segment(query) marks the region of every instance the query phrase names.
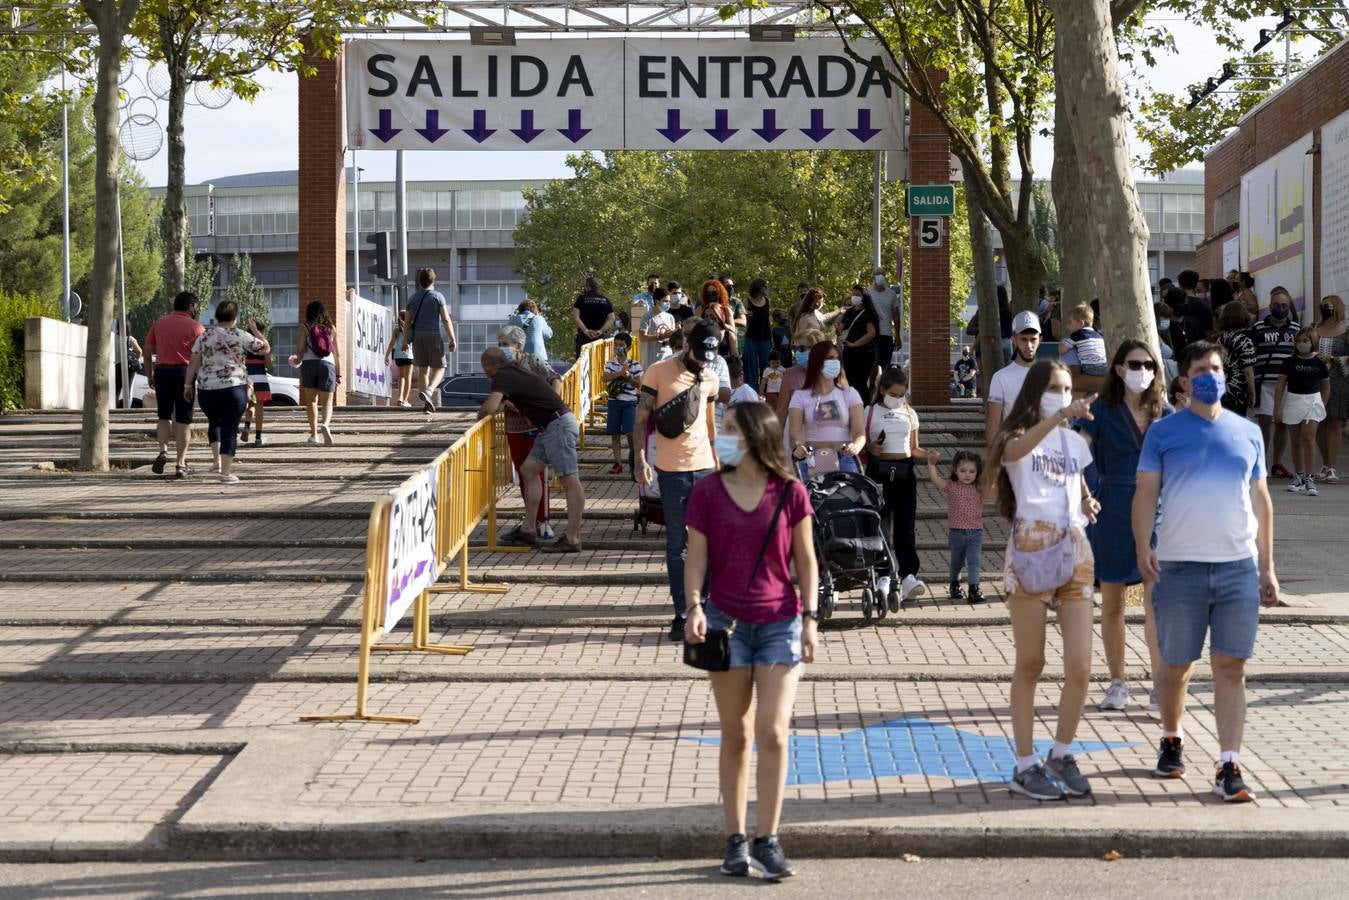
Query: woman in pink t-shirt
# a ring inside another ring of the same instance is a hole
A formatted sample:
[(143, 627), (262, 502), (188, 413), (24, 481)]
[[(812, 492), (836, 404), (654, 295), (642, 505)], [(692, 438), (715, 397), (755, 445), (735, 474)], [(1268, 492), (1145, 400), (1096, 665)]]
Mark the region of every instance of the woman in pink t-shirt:
[[(773, 879), (795, 874), (776, 837), (785, 787), (790, 716), (803, 662), (813, 662), (816, 646), (818, 568), (813, 548), (811, 506), (807, 490), (793, 476), (780, 445), (780, 427), (770, 407), (760, 402), (730, 406), (715, 444), (722, 471), (695, 485), (686, 512), (688, 539), (684, 584), (688, 611), (684, 640), (695, 645), (705, 641), (708, 628), (730, 629), (730, 670), (709, 674), (721, 724), (720, 783), (728, 840), (722, 874), (745, 875), (751, 866)], [(745, 834), (750, 737), (756, 742), (758, 755), (756, 835), (751, 845)], [(752, 737), (746, 726), (754, 694), (759, 696)], [(790, 574), (794, 562), (800, 589), (799, 599)], [(700, 595), (705, 578), (710, 582), (706, 603)]]

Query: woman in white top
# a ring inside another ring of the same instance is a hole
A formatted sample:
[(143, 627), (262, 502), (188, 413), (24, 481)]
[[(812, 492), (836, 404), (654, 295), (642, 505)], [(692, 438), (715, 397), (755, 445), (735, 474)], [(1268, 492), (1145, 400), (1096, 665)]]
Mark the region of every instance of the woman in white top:
[[(1009, 701), (1018, 763), (1009, 790), (1037, 800), (1056, 800), (1089, 794), (1092, 789), (1069, 751), (1085, 704), (1090, 673), (1093, 618), (1094, 558), (1084, 529), (1100, 508), (1088, 490), (1082, 473), (1093, 460), (1086, 440), (1067, 426), (1075, 419), (1090, 419), (1095, 393), (1073, 401), (1071, 373), (1059, 361), (1041, 359), (1031, 365), (1022, 388), (993, 440), (988, 469), (989, 485), (997, 485), (1001, 513), (1013, 523), (1003, 572), (1016, 656)], [(1058, 721), (1054, 744), (1043, 765), (1034, 752), (1035, 691), (1043, 668), (1047, 610), (1055, 607), (1063, 644), (1064, 681), (1058, 705)]]
[(208, 436), (213, 458), (212, 471), (219, 473), (221, 483), (238, 483), (239, 478), (230, 472), (237, 446), (239, 423), (247, 406), (249, 378), (245, 358), (249, 354), (266, 354), (271, 348), (250, 319), (247, 333), (235, 326), (239, 309), (234, 301), (223, 301), (217, 306), (215, 314), (216, 326), (205, 330), (194, 343), (183, 390), (184, 398), (191, 403), (196, 387), (200, 385), (200, 405), (208, 420)]
[[(919, 421), (917, 413), (908, 402), (908, 378), (902, 366), (891, 364), (883, 370), (877, 384), (875, 402), (866, 412), (867, 449), (869, 458), (866, 473), (881, 488), (885, 503), (885, 515), (891, 519), (892, 545), (901, 581), (899, 601), (908, 601), (924, 594), (927, 586), (917, 578), (919, 560), (916, 549), (917, 480), (914, 461), (924, 459), (926, 454), (919, 444)], [(889, 577), (879, 579), (878, 588), (883, 598), (889, 598)]]
[(839, 349), (831, 341), (820, 341), (811, 349), (806, 369), (804, 387), (794, 392), (789, 405), (789, 432), (792, 443), (792, 455), (804, 481), (815, 474), (835, 470), (850, 472), (861, 472), (857, 456), (865, 446), (864, 405), (859, 393), (849, 385), (843, 376)]

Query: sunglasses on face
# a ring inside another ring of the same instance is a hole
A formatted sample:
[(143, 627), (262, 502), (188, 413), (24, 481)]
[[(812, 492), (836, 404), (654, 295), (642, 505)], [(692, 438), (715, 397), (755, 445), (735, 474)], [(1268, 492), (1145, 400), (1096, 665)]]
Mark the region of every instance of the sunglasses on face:
[(1134, 371), (1145, 370), (1152, 372), (1156, 371), (1157, 367), (1155, 362), (1151, 360), (1129, 360), (1125, 363), (1127, 368)]
[(811, 347), (805, 346), (794, 346), (791, 348), (793, 352), (809, 352), (811, 349)]

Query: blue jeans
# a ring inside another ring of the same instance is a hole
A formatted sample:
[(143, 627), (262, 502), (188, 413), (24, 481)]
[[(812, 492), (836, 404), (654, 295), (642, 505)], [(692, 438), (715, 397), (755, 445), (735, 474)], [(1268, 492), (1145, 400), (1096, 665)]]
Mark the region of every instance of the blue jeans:
[(1248, 659), (1253, 655), (1260, 610), (1259, 580), (1255, 559), (1247, 558), (1234, 561), (1215, 563), (1162, 560), (1153, 598), (1159, 649), (1164, 660), (1171, 665), (1183, 665), (1199, 659), (1207, 632), (1211, 652), (1239, 659)]
[(667, 472), (657, 469), (656, 475), (660, 491), (665, 523), (667, 570), (675, 613), (682, 618), (686, 613), (684, 567), (687, 545), (685, 518), (688, 501), (695, 483), (714, 471), (710, 469), (682, 472)]
[(982, 529), (949, 529), (950, 566), (949, 571), (951, 584), (959, 583), (961, 570), (968, 563), (968, 582), (973, 588), (979, 585), (981, 571), (980, 567), (983, 536)]
[[(758, 624), (737, 621), (729, 640), (730, 668), (781, 665), (791, 667), (801, 663), (803, 620), (798, 614), (772, 623)], [(729, 629), (733, 620), (709, 601), (705, 606), (709, 629)]]
[(772, 340), (751, 340), (747, 338), (744, 342), (745, 350), (743, 357), (745, 383), (751, 386), (756, 392), (760, 390), (760, 377), (768, 365), (768, 357), (773, 348)]
[[(840, 453), (838, 457), (838, 470), (842, 472), (855, 473), (861, 473), (860, 464), (857, 457)], [(812, 476), (809, 465), (810, 459), (808, 455), (805, 460), (797, 460), (793, 457), (792, 461), (795, 465), (799, 478), (804, 482), (809, 481)]]

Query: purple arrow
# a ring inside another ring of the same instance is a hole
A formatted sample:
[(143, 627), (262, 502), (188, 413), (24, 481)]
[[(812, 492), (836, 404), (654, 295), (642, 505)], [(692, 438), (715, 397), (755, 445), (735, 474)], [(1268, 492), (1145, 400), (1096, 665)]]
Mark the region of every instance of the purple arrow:
[(378, 110), (379, 127), (374, 129), (369, 129), (372, 133), (383, 142), (386, 143), (402, 131), (402, 129), (392, 128), (392, 110), (388, 109), (382, 109)]
[(770, 109), (766, 109), (762, 111), (763, 123), (761, 128), (752, 129), (754, 133), (758, 134), (765, 142), (772, 143), (780, 136), (785, 133), (786, 129), (781, 129), (776, 126), (776, 110)]
[(425, 114), (425, 127), (415, 130), (420, 134), (428, 141), (433, 143), (448, 132), (450, 130), (441, 128), (438, 121), (439, 113), (437, 110), (427, 110)]
[(543, 133), (544, 129), (538, 129), (534, 127), (534, 110), (522, 110), (520, 114), (520, 128), (510, 130), (525, 143), (529, 143), (538, 136)]
[(480, 144), (495, 133), (495, 129), (487, 129), (486, 124), (487, 110), (473, 110), (473, 128), (464, 130), (467, 135)]
[(684, 136), (689, 133), (689, 129), (684, 129), (680, 127), (680, 111), (677, 109), (669, 109), (667, 112), (667, 126), (656, 131), (664, 136), (673, 143), (677, 142)]
[(800, 130), (813, 140), (818, 143), (831, 133), (834, 129), (824, 127), (824, 109), (812, 109), (810, 119), (811, 124), (809, 128)]
[(714, 129), (703, 129), (720, 143), (723, 143), (732, 136), (739, 130), (728, 127), (728, 110), (724, 109), (718, 109), (714, 111)]
[(568, 127), (565, 129), (559, 129), (560, 133), (567, 137), (571, 142), (575, 143), (590, 133), (591, 129), (581, 128), (582, 110), (578, 109), (568, 109)]
[(880, 129), (871, 128), (871, 110), (867, 109), (859, 109), (857, 113), (857, 127), (846, 129), (857, 138), (861, 142), (866, 142), (876, 135), (880, 133)]

